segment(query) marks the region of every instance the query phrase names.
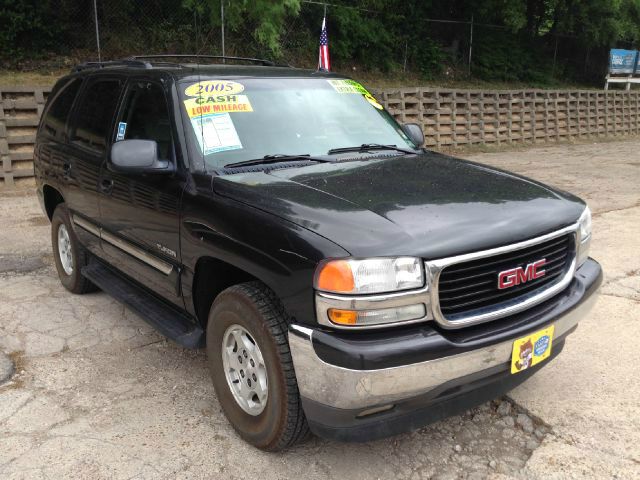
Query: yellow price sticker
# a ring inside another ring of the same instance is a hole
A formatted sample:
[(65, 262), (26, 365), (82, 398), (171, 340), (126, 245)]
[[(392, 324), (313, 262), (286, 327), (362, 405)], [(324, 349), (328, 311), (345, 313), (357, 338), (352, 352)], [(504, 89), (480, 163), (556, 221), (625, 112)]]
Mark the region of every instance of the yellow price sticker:
[(250, 101), (246, 95), (220, 95), (216, 96), (191, 98), (183, 101), (189, 118), (224, 113), (231, 113), (252, 112), (253, 110)]
[(362, 85), (357, 82), (353, 80), (347, 79), (339, 79), (337, 80), (327, 80), (336, 92), (346, 94), (354, 94), (371, 95)]
[(240, 83), (228, 80), (208, 80), (192, 84), (185, 89), (185, 95), (195, 97), (205, 97), (213, 95), (226, 94), (228, 95), (240, 93), (244, 91), (244, 85), (240, 84)]

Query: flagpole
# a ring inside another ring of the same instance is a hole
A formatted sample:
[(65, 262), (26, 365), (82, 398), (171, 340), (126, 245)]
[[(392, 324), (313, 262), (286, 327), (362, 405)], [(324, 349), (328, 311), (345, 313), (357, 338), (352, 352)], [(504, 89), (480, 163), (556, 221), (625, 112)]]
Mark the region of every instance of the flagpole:
[(327, 3), (324, 3), (324, 13), (321, 31), (320, 38), (320, 42), (318, 60), (318, 71), (323, 70), (329, 71), (328, 45), (327, 35), (326, 30), (326, 21)]
[[(324, 9), (323, 18), (322, 29), (326, 28), (325, 27), (326, 17), (327, 8), (327, 4), (325, 3), (324, 3)], [(320, 70), (321, 68), (321, 53), (319, 49), (318, 61), (317, 70)]]
[[(321, 48), (319, 48), (318, 51), (318, 59), (317, 70), (319, 71), (321, 67)], [(323, 20), (323, 27), (324, 25), (324, 18)], [(326, 9), (326, 6), (325, 7)]]

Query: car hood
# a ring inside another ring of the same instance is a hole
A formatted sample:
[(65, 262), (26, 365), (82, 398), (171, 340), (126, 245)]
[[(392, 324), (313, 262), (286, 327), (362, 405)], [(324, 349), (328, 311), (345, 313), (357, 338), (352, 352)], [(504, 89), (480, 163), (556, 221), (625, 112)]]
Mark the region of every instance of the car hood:
[(526, 178), (471, 162), (431, 152), (424, 154), (318, 164), (302, 167), (255, 171), (215, 177), (213, 183), (214, 192), (271, 213), (315, 232), (339, 245), (354, 256), (413, 255), (431, 259), (471, 252), (516, 242), (544, 234), (576, 222), (585, 207), (580, 199)]

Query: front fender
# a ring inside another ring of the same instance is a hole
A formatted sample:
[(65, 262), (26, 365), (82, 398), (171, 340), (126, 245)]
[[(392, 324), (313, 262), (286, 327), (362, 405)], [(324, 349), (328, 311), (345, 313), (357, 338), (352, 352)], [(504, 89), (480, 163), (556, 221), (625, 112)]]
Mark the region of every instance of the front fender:
[(346, 251), (334, 243), (300, 226), (254, 207), (216, 194), (209, 190), (210, 194), (204, 196), (202, 191), (195, 195), (185, 194), (181, 223), (181, 250), (184, 267), (182, 274), (182, 287), (185, 298), (185, 307), (195, 315), (191, 294), (197, 261), (203, 257), (212, 257), (234, 266), (263, 282), (275, 292), (283, 303), (288, 313), (300, 323), (315, 324), (313, 285), (313, 277), (318, 261), (328, 257), (340, 257), (348, 255)]

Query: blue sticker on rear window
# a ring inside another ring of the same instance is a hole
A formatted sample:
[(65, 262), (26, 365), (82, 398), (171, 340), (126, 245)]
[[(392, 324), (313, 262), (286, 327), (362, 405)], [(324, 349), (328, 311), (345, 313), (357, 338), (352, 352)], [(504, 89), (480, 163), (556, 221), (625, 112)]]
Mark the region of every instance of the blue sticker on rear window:
[(119, 122), (118, 126), (118, 130), (117, 134), (116, 141), (119, 141), (124, 140), (126, 131), (127, 123), (125, 122)]

